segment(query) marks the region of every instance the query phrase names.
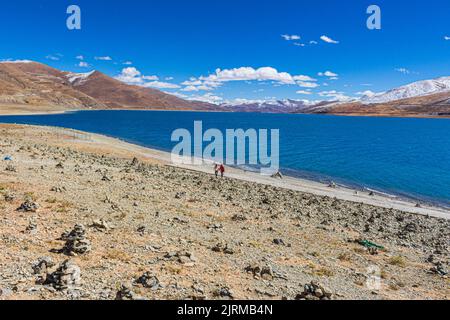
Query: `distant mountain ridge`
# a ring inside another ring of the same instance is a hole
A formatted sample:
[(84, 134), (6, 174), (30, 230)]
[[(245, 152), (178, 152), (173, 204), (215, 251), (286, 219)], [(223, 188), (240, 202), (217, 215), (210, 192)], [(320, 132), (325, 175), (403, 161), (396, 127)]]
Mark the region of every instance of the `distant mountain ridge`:
[(155, 89), (125, 84), (98, 71), (93, 71), (86, 73), (74, 73), (62, 71), (37, 62), (23, 60), (0, 62), (0, 105), (15, 105), (46, 106), (70, 109), (131, 109), (217, 111), (240, 112), (280, 113), (329, 114), (375, 116), (450, 116), (450, 77), (443, 77), (435, 79), (419, 81), (381, 93), (367, 95), (357, 99), (346, 101), (314, 101), (287, 99), (283, 100), (249, 101), (245, 100), (235, 103), (226, 103), (218, 105), (204, 102), (187, 100)]
[(158, 90), (125, 84), (98, 71), (80, 74), (61, 71), (40, 63), (29, 61), (20, 61), (16, 62), (0, 62), (0, 104), (21, 104), (41, 106), (51, 106), (66, 107), (72, 109), (109, 109), (113, 108), (134, 109), (209, 110), (220, 110), (218, 106), (202, 102), (185, 100)]
[(313, 114), (363, 115), (374, 116), (450, 116), (450, 77), (442, 77), (436, 79), (420, 81), (381, 93), (363, 96), (361, 99), (356, 99), (345, 101), (329, 101), (311, 102), (303, 100), (281, 100), (254, 102), (249, 102), (224, 105), (233, 111), (250, 112), (298, 113)]

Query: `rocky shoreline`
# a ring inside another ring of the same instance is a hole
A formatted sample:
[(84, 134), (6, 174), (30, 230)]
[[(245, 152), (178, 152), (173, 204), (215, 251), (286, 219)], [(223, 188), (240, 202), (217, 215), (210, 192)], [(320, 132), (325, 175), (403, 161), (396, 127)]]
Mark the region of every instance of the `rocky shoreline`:
[[(154, 159), (138, 159), (135, 153), (109, 145), (76, 139), (68, 135), (56, 135), (50, 129), (26, 126), (2, 125), (0, 141), (2, 160), (0, 170), (0, 299), (448, 299), (450, 295), (448, 272), (449, 261), (450, 223), (448, 219), (421, 215), (251, 182), (228, 178), (216, 179), (209, 174), (173, 167)], [(5, 154), (11, 157), (11, 161), (2, 161)]]

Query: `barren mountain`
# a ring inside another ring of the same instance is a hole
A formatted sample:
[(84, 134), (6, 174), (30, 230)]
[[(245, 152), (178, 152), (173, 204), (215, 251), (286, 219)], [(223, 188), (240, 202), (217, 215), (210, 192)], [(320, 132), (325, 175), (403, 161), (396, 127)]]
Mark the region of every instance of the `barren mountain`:
[(31, 62), (27, 63), (0, 63), (0, 103), (5, 104), (43, 106), (65, 107), (69, 109), (86, 108), (104, 108), (105, 106), (91, 97), (71, 87), (65, 77), (64, 73), (57, 70), (41, 64)]
[(149, 108), (149, 107), (161, 109), (172, 109), (175, 107), (180, 110), (216, 110), (217, 106), (201, 102), (185, 100), (172, 95), (167, 94), (159, 90), (137, 86), (128, 85), (122, 82), (112, 78), (100, 72), (96, 71), (83, 77), (76, 78), (71, 73), (68, 78), (72, 79), (74, 88), (96, 99), (110, 108), (118, 108), (122, 107), (127, 108), (138, 109)]
[(0, 63), (0, 104), (13, 105), (25, 105), (36, 106), (37, 111), (41, 106), (72, 109), (105, 109), (109, 108), (154, 109), (195, 110), (219, 110), (218, 106), (202, 102), (185, 100), (158, 90), (136, 86), (128, 85), (97, 71), (84, 74), (77, 74), (64, 72), (36, 62), (20, 61), (22, 62), (6, 62)]
[(438, 93), (382, 103), (370, 104), (365, 104), (361, 102), (352, 102), (348, 103), (332, 105), (319, 113), (339, 114), (342, 115), (349, 115), (386, 116), (421, 116), (425, 117), (430, 116), (450, 116), (450, 90)]

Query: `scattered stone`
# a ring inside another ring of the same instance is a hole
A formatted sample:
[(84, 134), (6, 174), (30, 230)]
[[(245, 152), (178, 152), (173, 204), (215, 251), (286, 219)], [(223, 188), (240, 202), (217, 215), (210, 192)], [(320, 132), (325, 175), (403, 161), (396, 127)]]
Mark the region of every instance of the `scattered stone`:
[(60, 265), (56, 271), (48, 275), (45, 283), (50, 285), (58, 291), (69, 290), (77, 289), (81, 284), (81, 270), (73, 261), (67, 260)]
[(63, 163), (59, 162), (56, 166), (57, 169), (64, 169), (64, 167)]
[(139, 160), (135, 157), (134, 157), (130, 165), (134, 167), (135, 166), (139, 165)]
[(176, 193), (175, 198), (176, 199), (180, 199), (184, 197), (185, 195), (186, 197), (186, 192), (178, 192), (180, 193)]
[(247, 217), (244, 217), (246, 216), (239, 214), (237, 214), (233, 216), (232, 219), (234, 221), (240, 221), (242, 222), (247, 221)]
[(233, 299), (233, 292), (229, 289), (231, 288), (225, 287), (224, 287), (217, 289), (214, 293), (214, 295), (217, 297), (224, 298), (228, 298)]
[(17, 172), (17, 171), (16, 167), (12, 166), (14, 165), (8, 164), (5, 169), (5, 171), (12, 172)]
[(256, 280), (257, 279), (272, 280), (274, 277), (274, 273), (272, 267), (268, 265), (262, 267), (256, 264), (248, 265), (245, 269), (246, 272), (248, 272), (252, 273)]
[(7, 192), (4, 195), (4, 199), (6, 202), (10, 202), (14, 201), (16, 197), (13, 193)]
[(36, 222), (35, 222), (32, 218), (29, 222), (28, 226), (26, 227), (26, 231), (30, 233), (31, 234), (35, 234), (37, 232), (38, 226)]
[(26, 199), (25, 202), (22, 203), (18, 209), (17, 207), (17, 211), (22, 212), (35, 212), (39, 209), (39, 205), (31, 199)]
[(62, 193), (67, 190), (66, 189), (65, 187), (59, 187), (53, 186), (55, 187), (52, 187), (50, 191), (53, 192), (60, 193)]
[(142, 297), (141, 297), (137, 295), (132, 291), (128, 285), (122, 284), (120, 289), (119, 290), (116, 295), (116, 300), (143, 300)]
[(32, 267), (34, 274), (38, 274), (47, 273), (47, 270), (51, 268), (55, 265), (51, 257), (40, 257), (32, 266)]
[(91, 251), (91, 246), (90, 241), (86, 239), (85, 230), (84, 226), (78, 223), (71, 232), (66, 232), (61, 236), (61, 240), (67, 241), (66, 242), (63, 250), (66, 254), (74, 256), (87, 253)]
[(227, 254), (233, 254), (235, 253), (234, 249), (230, 247), (227, 243), (217, 243), (212, 249), (212, 251), (217, 252), (221, 252)]
[(192, 265), (196, 262), (196, 258), (194, 257), (193, 253), (186, 251), (181, 251), (177, 252), (171, 252), (166, 254), (165, 257), (166, 259), (171, 260), (175, 260), (182, 264), (187, 265), (187, 266)]
[(146, 231), (146, 227), (144, 226), (139, 226), (136, 231), (142, 236), (144, 236), (144, 235)]
[(91, 227), (96, 229), (96, 230), (101, 232), (106, 231), (110, 231), (108, 230), (112, 229), (111, 225), (103, 219), (98, 219), (100, 220), (94, 220), (91, 226)]
[(315, 281), (311, 281), (311, 283), (309, 284), (305, 284), (303, 290), (303, 292), (299, 294), (294, 298), (297, 300), (328, 300), (332, 299), (333, 293), (330, 289), (326, 287)]
[(441, 276), (446, 276), (448, 274), (448, 270), (446, 270), (445, 265), (440, 261), (436, 262), (435, 262), (433, 267), (429, 270), (433, 273), (437, 274)]
[(286, 244), (283, 239), (274, 239), (273, 242), (274, 244), (279, 245), (290, 247), (291, 246), (290, 244)]
[(146, 272), (135, 281), (136, 284), (139, 284), (146, 288), (148, 288), (154, 291), (156, 291), (161, 288), (163, 288), (163, 287), (160, 283), (157, 277), (152, 275), (150, 272)]

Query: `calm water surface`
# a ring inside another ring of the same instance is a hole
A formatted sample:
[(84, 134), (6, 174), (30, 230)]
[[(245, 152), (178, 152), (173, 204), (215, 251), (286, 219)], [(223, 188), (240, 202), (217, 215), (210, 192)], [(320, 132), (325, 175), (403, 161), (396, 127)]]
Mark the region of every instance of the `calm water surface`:
[(20, 116), (0, 116), (0, 122), (57, 126), (103, 134), (141, 145), (167, 151), (171, 150), (175, 143), (170, 141), (172, 131), (179, 128), (193, 129), (194, 120), (203, 120), (204, 131), (209, 128), (228, 129), (271, 128), (280, 130), (280, 164), (284, 172), (291, 175), (320, 180), (332, 180), (352, 186), (370, 188), (387, 193), (436, 202), (450, 207), (450, 119), (420, 119), (347, 117), (308, 115), (233, 113), (165, 112), (151, 111), (85, 111), (72, 113), (52, 115)]

